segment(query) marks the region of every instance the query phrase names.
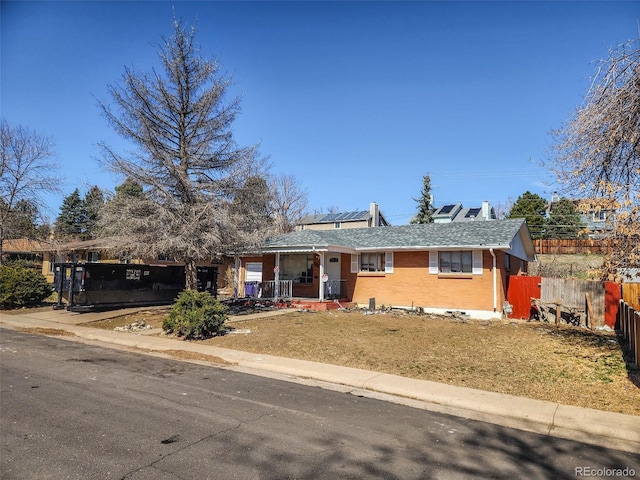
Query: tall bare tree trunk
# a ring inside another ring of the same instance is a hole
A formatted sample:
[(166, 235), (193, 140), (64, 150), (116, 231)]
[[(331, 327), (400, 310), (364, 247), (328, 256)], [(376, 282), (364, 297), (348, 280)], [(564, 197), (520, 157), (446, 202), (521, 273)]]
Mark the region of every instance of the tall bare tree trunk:
[(185, 287), (186, 290), (197, 290), (197, 265), (195, 260), (191, 259), (187, 259), (185, 262), (185, 278), (186, 282)]

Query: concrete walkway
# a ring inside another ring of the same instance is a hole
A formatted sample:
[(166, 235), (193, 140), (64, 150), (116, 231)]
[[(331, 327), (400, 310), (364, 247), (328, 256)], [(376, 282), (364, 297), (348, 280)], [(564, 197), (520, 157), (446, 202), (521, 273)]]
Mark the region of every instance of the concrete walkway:
[[(60, 310), (52, 310), (11, 314), (0, 313), (0, 327), (18, 330), (51, 329), (67, 332), (64, 339), (135, 351), (153, 355), (174, 358), (176, 351), (184, 352), (183, 357), (191, 354), (197, 363), (213, 364), (217, 367), (369, 397), (424, 409), (538, 433), (636, 453), (640, 451), (640, 417), (577, 407), (455, 386), (352, 368), (233, 350), (184, 341), (160, 335), (139, 334), (104, 330), (83, 326), (87, 323), (135, 312), (141, 309), (78, 314)], [(280, 315), (288, 311), (282, 310), (255, 314), (261, 316)], [(244, 320), (252, 317), (242, 316), (229, 319)]]

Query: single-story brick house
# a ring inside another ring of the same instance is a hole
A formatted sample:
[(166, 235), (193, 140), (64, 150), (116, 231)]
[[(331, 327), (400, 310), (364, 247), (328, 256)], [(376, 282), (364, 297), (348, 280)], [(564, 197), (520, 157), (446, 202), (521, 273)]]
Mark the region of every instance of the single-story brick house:
[(462, 311), (476, 318), (501, 318), (510, 275), (526, 275), (529, 261), (535, 261), (535, 250), (525, 219), (492, 220), (493, 221), (393, 226), (374, 228), (324, 230), (306, 230), (275, 236), (264, 243), (261, 255), (242, 256), (239, 277), (256, 279), (259, 271), (264, 285), (271, 283), (279, 288), (291, 288), (291, 296), (316, 299), (320, 301), (339, 299), (367, 307), (373, 297), (377, 306), (412, 307), (435, 313)]

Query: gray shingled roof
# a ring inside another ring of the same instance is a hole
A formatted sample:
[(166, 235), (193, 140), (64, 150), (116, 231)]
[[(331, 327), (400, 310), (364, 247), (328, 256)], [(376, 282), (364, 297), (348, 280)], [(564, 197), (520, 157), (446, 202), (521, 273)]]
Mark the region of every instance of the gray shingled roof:
[(509, 248), (512, 242), (526, 224), (524, 219), (506, 219), (481, 222), (464, 222), (456, 223), (411, 225), (370, 228), (323, 230), (305, 230), (281, 235), (268, 239), (263, 246), (263, 251), (303, 250), (324, 249), (337, 246), (356, 251), (394, 249), (426, 249), (464, 247), (496, 247)]

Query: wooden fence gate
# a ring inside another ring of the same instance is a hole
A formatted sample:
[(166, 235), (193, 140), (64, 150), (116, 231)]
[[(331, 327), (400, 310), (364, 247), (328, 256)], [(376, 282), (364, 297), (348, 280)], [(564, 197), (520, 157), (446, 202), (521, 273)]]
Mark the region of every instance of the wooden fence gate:
[(601, 327), (605, 325), (611, 328), (615, 327), (621, 293), (620, 285), (610, 282), (585, 281), (556, 278), (516, 276), (510, 276), (507, 294), (507, 300), (512, 306), (512, 312), (508, 318), (526, 319), (530, 318), (531, 304), (531, 298), (539, 299), (541, 303), (554, 306), (559, 305), (577, 318), (584, 319), (588, 317), (588, 321), (582, 320), (582, 323), (591, 328)]

